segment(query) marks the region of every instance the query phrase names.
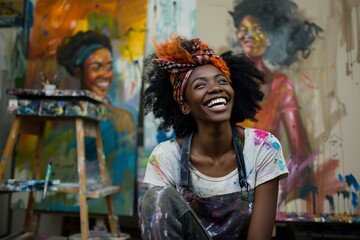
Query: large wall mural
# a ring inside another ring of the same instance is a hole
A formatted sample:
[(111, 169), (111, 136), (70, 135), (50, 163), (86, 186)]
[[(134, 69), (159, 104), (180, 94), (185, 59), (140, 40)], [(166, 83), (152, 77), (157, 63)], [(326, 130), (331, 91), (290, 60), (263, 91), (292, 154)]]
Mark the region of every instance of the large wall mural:
[[(249, 122), (239, 123), (247, 126), (262, 128), (273, 132), (282, 142), (291, 174), (287, 179), (281, 182), (278, 205), (278, 220), (296, 216), (314, 216), (330, 214), (340, 217), (347, 214), (354, 215), (360, 212), (358, 204), (360, 171), (360, 167), (355, 158), (360, 154), (359, 149), (354, 142), (360, 130), (357, 123), (360, 119), (360, 113), (353, 103), (360, 101), (359, 68), (359, 40), (354, 29), (359, 29), (359, 3), (351, 0), (343, 1), (322, 0), (315, 3), (313, 1), (265, 0), (242, 1), (232, 0), (221, 1), (213, 0), (198, 0), (196, 8), (196, 36), (209, 42), (219, 53), (230, 49), (239, 53), (245, 53), (264, 71), (267, 81), (264, 87), (266, 98), (263, 104), (264, 111), (259, 113), (257, 123)], [(179, 2), (149, 1), (153, 4), (148, 13), (149, 40), (163, 36), (159, 31), (166, 35), (186, 24), (174, 23), (168, 19), (175, 19), (175, 8)], [(144, 153), (140, 159), (139, 183), (142, 178), (141, 172), (146, 162), (146, 158), (156, 143), (174, 136), (172, 132), (166, 133), (155, 131), (157, 125), (150, 115), (144, 120)], [(166, 12), (161, 14), (161, 7), (170, 4), (166, 9), (168, 24), (162, 25), (153, 20), (160, 16), (166, 16)]]
[[(39, 0), (34, 3), (33, 22), (28, 52), (26, 75), (24, 88), (41, 88), (45, 79), (56, 82), (60, 89), (87, 89), (100, 96), (106, 97), (109, 103), (109, 109), (108, 120), (100, 122), (100, 127), (108, 169), (113, 185), (120, 185), (120, 193), (115, 195), (114, 202), (116, 213), (120, 215), (133, 215), (135, 210), (137, 143), (137, 126), (142, 80), (142, 65), (145, 46), (147, 1), (143, 0), (128, 1), (110, 0), (101, 1), (89, 0), (53, 1)], [(43, 160), (52, 162), (53, 168), (52, 179), (59, 179), (63, 182), (77, 182), (76, 143), (73, 125), (63, 124), (47, 124), (44, 154)], [(63, 194), (49, 193), (45, 201), (38, 200), (36, 209), (51, 211), (79, 211), (78, 196), (74, 194)], [(29, 136), (22, 136), (17, 149), (15, 172), (17, 176), (28, 176), (31, 172), (35, 137)], [(94, 140), (89, 138), (86, 143), (87, 177), (90, 182), (97, 182), (100, 178)], [(89, 210), (93, 213), (107, 213), (105, 200), (89, 201)], [(12, 200), (13, 207), (24, 207), (26, 202), (24, 198), (15, 196)]]
[(320, 1), (316, 2), (280, 0), (268, 1), (262, 0), (229, 1), (229, 20), (234, 25), (226, 34), (230, 46), (235, 51), (247, 54), (265, 74), (266, 82), (264, 86), (265, 98), (262, 104), (263, 110), (257, 114), (258, 123), (246, 122), (241, 124), (247, 126), (265, 129), (275, 134), (283, 142), (288, 167), (291, 173), (287, 179), (281, 181), (278, 212), (295, 213), (320, 214), (326, 213), (339, 214), (359, 214), (358, 198), (359, 194), (360, 165), (356, 162), (356, 147), (352, 142), (356, 136), (350, 131), (352, 125), (360, 118), (359, 111), (347, 103), (348, 94), (359, 101), (360, 97), (358, 75), (359, 77), (359, 39), (353, 29), (359, 29), (359, 3), (355, 1)]

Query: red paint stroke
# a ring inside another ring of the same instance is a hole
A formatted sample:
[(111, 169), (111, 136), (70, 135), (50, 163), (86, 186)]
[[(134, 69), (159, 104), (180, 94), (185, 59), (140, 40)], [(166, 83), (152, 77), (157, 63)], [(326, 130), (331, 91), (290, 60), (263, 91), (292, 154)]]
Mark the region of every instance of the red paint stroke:
[(340, 159), (330, 159), (323, 164), (322, 164), (316, 172), (316, 176), (314, 185), (318, 186), (318, 192), (316, 198), (316, 212), (323, 212), (323, 207), (326, 199), (326, 195), (331, 196), (338, 194), (336, 193), (346, 189), (346, 185), (338, 180), (337, 175), (337, 170), (339, 165)]
[(301, 198), (301, 189), (308, 184), (310, 179), (311, 185), (317, 187), (317, 191), (316, 194), (310, 194), (304, 199), (307, 203), (307, 212), (323, 212), (323, 208), (326, 200), (326, 196), (333, 196), (346, 189), (346, 182), (340, 182), (337, 176), (337, 169), (338, 169), (340, 160), (336, 159), (330, 159), (318, 167), (315, 173), (312, 170), (312, 164), (318, 154), (312, 154), (307, 160), (298, 165), (290, 160), (288, 163), (288, 167), (290, 171), (289, 177), (281, 181), (281, 192), (279, 200), (279, 205), (290, 202), (289, 201)]
[(305, 86), (309, 88), (314, 89), (316, 88), (314, 84), (312, 84), (313, 81), (307, 74), (306, 75), (304, 71), (301, 71), (301, 75), (303, 76), (305, 80), (306, 80), (308, 81), (304, 81)]

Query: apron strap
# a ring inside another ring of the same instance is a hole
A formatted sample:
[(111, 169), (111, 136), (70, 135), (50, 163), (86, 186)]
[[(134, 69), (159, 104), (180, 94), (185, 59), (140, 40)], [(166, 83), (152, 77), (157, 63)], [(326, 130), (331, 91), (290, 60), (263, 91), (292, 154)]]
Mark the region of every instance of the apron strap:
[(236, 158), (238, 167), (238, 171), (240, 187), (243, 188), (245, 187), (246, 189), (247, 191), (249, 187), (249, 185), (246, 180), (246, 170), (243, 152), (243, 148), (240, 136), (237, 130), (236, 126), (232, 126), (233, 142), (234, 147), (236, 155)]
[(186, 135), (185, 134), (184, 140), (182, 146), (181, 160), (180, 173), (180, 183), (181, 187), (189, 187), (189, 168), (190, 152), (191, 142), (193, 133), (191, 133)]
[[(232, 126), (232, 134), (234, 149), (235, 150), (238, 169), (239, 183), (241, 188), (245, 187), (248, 191), (249, 185), (246, 180), (246, 171), (244, 158), (243, 153), (243, 149), (240, 136), (235, 126)], [(180, 176), (180, 183), (181, 187), (189, 187), (189, 177), (190, 173), (189, 170), (190, 150), (193, 133), (185, 135), (182, 147), (181, 159)]]

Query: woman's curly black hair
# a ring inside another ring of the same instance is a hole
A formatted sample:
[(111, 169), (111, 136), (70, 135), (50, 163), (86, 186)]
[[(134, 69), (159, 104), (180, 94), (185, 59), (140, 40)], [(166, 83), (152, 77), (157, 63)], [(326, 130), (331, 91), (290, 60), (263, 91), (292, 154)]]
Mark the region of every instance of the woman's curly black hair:
[(258, 22), (270, 41), (271, 45), (267, 47), (264, 57), (272, 64), (276, 66), (283, 67), (289, 66), (298, 60), (298, 53), (300, 52), (303, 58), (307, 58), (311, 52), (311, 46), (317, 37), (323, 30), (316, 24), (304, 18), (298, 10), (297, 4), (290, 0), (272, 0), (268, 1), (262, 0), (234, 0), (234, 9), (228, 13), (232, 16), (235, 28), (238, 29), (241, 22), (245, 16), (250, 15)]
[[(89, 45), (96, 44), (100, 44), (106, 48), (112, 53), (112, 48), (110, 40), (107, 36), (100, 32), (92, 30), (86, 31), (81, 31), (72, 36), (65, 37), (62, 42), (57, 49), (57, 58), (58, 64), (64, 67), (70, 75), (75, 76), (75, 68), (73, 65), (73, 61), (74, 57), (79, 49), (84, 46)], [(83, 68), (83, 66), (80, 67)]]
[[(152, 60), (157, 58), (155, 53), (145, 58), (145, 77), (147, 81), (144, 97), (144, 110), (145, 114), (152, 112), (157, 119), (161, 119), (157, 130), (165, 130), (174, 129), (176, 136), (180, 137), (197, 129), (197, 125), (194, 118), (190, 114), (184, 115), (180, 109), (179, 104), (173, 99), (173, 87), (170, 81), (170, 72), (160, 69), (157, 65), (153, 64)], [(261, 109), (259, 103), (263, 98), (263, 94), (260, 89), (261, 84), (263, 81), (263, 75), (245, 55), (235, 55), (230, 51), (221, 55), (230, 70), (231, 85), (235, 91), (234, 100), (234, 104), (230, 121), (233, 124), (244, 121), (246, 119), (256, 121), (255, 116), (257, 111)], [(185, 38), (181, 43), (182, 47), (191, 52), (191, 40)]]

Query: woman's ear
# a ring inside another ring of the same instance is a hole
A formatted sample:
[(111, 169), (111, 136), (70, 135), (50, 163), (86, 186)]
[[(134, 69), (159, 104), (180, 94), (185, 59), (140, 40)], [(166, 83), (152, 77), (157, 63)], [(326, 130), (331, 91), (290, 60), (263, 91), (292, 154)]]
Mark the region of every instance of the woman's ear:
[(181, 110), (184, 115), (188, 115), (190, 113), (190, 109), (188, 105), (186, 103), (182, 103), (179, 105)]

